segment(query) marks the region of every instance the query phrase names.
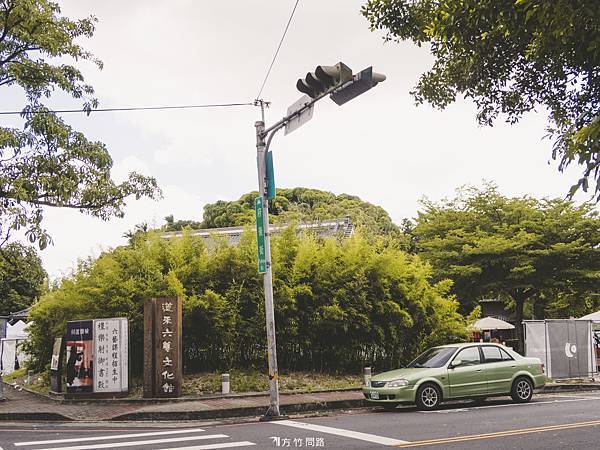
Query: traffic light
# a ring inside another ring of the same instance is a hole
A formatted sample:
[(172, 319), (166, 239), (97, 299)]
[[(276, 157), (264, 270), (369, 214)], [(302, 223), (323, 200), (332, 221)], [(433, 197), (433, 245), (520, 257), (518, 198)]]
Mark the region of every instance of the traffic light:
[(341, 62), (340, 62), (334, 66), (317, 66), (314, 72), (307, 73), (306, 77), (303, 79), (298, 79), (296, 86), (299, 91), (314, 99), (323, 93), (335, 86), (338, 86), (352, 79), (352, 70), (347, 66)]
[(356, 74), (352, 77), (352, 81), (339, 89), (331, 93), (330, 98), (339, 106), (360, 95), (375, 86), (380, 82), (385, 81), (386, 77), (385, 75), (373, 72), (372, 67), (369, 67)]

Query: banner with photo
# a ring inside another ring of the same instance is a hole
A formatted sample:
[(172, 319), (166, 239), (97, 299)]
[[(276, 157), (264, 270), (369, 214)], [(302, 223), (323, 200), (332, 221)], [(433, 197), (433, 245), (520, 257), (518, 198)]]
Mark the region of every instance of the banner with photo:
[(93, 392), (93, 320), (77, 321), (67, 322), (66, 354), (67, 358), (66, 367), (66, 384), (68, 393), (74, 393)]

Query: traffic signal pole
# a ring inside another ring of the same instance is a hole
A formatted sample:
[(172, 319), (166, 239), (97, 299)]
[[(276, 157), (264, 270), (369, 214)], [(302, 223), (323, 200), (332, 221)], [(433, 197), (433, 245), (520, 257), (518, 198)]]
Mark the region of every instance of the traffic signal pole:
[[(371, 66), (355, 75), (342, 62), (333, 67), (325, 66), (318, 66), (315, 72), (317, 78), (312, 78), (309, 83), (302, 83), (299, 79), (297, 86), (300, 91), (306, 94), (306, 102), (294, 105), (295, 110), (268, 128), (265, 128), (264, 106), (267, 103), (260, 99), (255, 100), (255, 105), (261, 107), (261, 120), (255, 122), (258, 178), (258, 194), (262, 201), (263, 210), (262, 214), (264, 239), (264, 251), (265, 259), (263, 280), (264, 288), (269, 380), (270, 406), (262, 420), (271, 420), (284, 417), (280, 415), (278, 383), (279, 379), (277, 363), (272, 274), (272, 267), (270, 243), (269, 208), (269, 190), (274, 191), (274, 186), (269, 186), (269, 175), (267, 171), (267, 155), (274, 135), (294, 119), (299, 118), (318, 101), (329, 95), (334, 102), (341, 105), (370, 89), (378, 83), (385, 80), (385, 75), (373, 73)], [(340, 72), (334, 77), (331, 71), (335, 69)], [(320, 87), (318, 91), (309, 90), (316, 85)], [(259, 263), (259, 272), (263, 271)], [(302, 90), (298, 84), (303, 84)], [(335, 83), (332, 87), (329, 83)]]
[[(265, 271), (263, 278), (265, 304), (267, 339), (268, 366), (269, 372), (269, 383), (270, 405), (263, 419), (268, 420), (280, 416), (279, 405), (278, 378), (278, 372), (276, 350), (276, 340), (273, 299), (272, 272), (270, 241), (269, 214), (269, 201), (267, 193), (266, 152), (266, 147), (264, 131), (264, 120), (255, 122), (257, 143), (256, 144), (257, 152), (258, 186), (259, 195), (263, 201), (263, 223), (265, 250)], [(261, 100), (261, 108), (264, 107)]]
[(261, 99), (256, 102), (261, 108), (261, 114), (262, 120), (255, 122), (256, 136), (258, 182), (258, 192), (263, 202), (263, 223), (265, 250), (265, 271), (263, 278), (267, 339), (270, 406), (261, 420), (272, 420), (281, 417), (279, 405), (279, 395), (278, 370), (276, 350), (276, 338), (273, 297), (272, 268), (270, 242), (269, 209), (269, 203), (267, 187), (266, 154), (270, 146), (272, 139), (276, 132), (285, 126), (287, 122), (296, 117), (309, 108), (316, 102), (334, 90), (334, 88), (313, 99), (298, 110), (287, 116), (267, 129), (265, 129), (264, 116), (264, 103)]

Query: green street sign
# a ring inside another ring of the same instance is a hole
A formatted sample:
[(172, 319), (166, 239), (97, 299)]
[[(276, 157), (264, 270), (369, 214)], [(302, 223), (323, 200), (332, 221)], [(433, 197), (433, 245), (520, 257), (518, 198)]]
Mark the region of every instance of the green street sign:
[(260, 196), (255, 199), (256, 226), (257, 234), (258, 256), (258, 273), (266, 273), (266, 264), (265, 241), (264, 218), (264, 211), (263, 200)]

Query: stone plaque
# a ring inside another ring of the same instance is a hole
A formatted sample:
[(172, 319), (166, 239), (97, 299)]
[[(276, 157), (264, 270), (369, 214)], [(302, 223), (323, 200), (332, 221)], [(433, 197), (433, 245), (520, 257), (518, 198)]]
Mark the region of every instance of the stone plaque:
[(182, 309), (181, 298), (151, 298), (144, 301), (144, 397), (180, 397), (182, 388), (182, 335), (181, 331)]

